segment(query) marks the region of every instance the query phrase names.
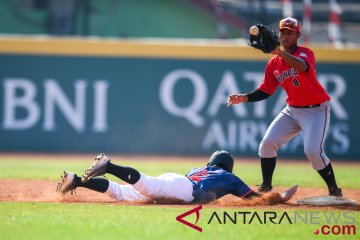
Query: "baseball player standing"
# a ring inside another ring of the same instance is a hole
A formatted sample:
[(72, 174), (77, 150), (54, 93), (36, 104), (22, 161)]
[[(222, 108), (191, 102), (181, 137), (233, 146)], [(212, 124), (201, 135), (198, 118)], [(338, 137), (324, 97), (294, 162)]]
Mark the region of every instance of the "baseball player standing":
[[(166, 200), (166, 202), (179, 203), (207, 203), (226, 195), (230, 194), (247, 199), (264, 197), (253, 191), (238, 177), (232, 173), (233, 169), (234, 161), (233, 157), (226, 151), (216, 151), (211, 156), (206, 166), (193, 169), (185, 176), (174, 173), (166, 173), (156, 177), (148, 176), (130, 167), (125, 167), (111, 163), (111, 161), (106, 155), (102, 153), (97, 156), (92, 166), (87, 170), (81, 178), (73, 173), (65, 172), (57, 186), (57, 192), (64, 195), (68, 192), (72, 192), (78, 187), (84, 187), (98, 192), (105, 193), (117, 201), (138, 202), (146, 202), (154, 200)], [(277, 203), (289, 201), (297, 189), (297, 185), (280, 194), (282, 198), (275, 198)], [(105, 173), (111, 174), (128, 183), (127, 185), (117, 183), (98, 176), (106, 174)], [(264, 196), (265, 199), (272, 196)]]
[(288, 17), (279, 22), (279, 30), (280, 43), (283, 48), (277, 47), (271, 53), (275, 55), (267, 63), (263, 80), (260, 86), (252, 92), (245, 94), (235, 94), (228, 97), (228, 106), (245, 102), (254, 102), (264, 100), (273, 94), (280, 84), (287, 94), (287, 105), (272, 122), (267, 130), (259, 147), (259, 155), (261, 159), (261, 165), (263, 181), (259, 188), (259, 192), (266, 192), (272, 190), (272, 179), (275, 168), (278, 149), (289, 141), (301, 131), (304, 142), (304, 151), (307, 159), (311, 161), (313, 167), (321, 176), (328, 186), (329, 195), (336, 196), (342, 196), (341, 190), (337, 185), (333, 169), (329, 159), (324, 152), (324, 144), (330, 121), (330, 97), (324, 89), (319, 83), (316, 78), (315, 58), (312, 49), (296, 45), (301, 33), (300, 25), (297, 19)]

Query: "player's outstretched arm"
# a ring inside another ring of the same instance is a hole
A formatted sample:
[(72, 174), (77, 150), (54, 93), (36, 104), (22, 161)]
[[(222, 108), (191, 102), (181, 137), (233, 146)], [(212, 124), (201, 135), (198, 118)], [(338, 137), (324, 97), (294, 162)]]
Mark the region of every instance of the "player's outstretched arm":
[(254, 192), (252, 192), (245, 196), (245, 200), (246, 199), (252, 202), (253, 204), (258, 205), (271, 205), (284, 203), (289, 201), (295, 194), (298, 188), (298, 185), (296, 185), (292, 187), (281, 193), (281, 194), (277, 192), (272, 192), (261, 194)]
[(269, 97), (271, 95), (264, 92), (259, 89), (254, 90), (254, 91), (247, 94), (234, 94), (229, 96), (227, 100), (227, 107), (228, 107), (234, 104), (238, 104), (244, 102), (255, 102), (263, 100)]

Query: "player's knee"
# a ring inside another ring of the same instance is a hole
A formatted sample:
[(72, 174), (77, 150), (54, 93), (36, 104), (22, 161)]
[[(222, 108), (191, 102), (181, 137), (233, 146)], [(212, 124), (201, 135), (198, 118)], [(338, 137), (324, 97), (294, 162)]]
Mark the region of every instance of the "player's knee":
[(320, 151), (313, 149), (305, 149), (304, 152), (306, 156), (309, 160), (313, 160), (317, 158), (320, 158)]
[(278, 148), (278, 144), (273, 140), (268, 138), (264, 138), (260, 143), (259, 148), (259, 156), (264, 158), (268, 158), (273, 157), (277, 155)]
[(150, 177), (140, 173), (140, 177), (138, 181), (134, 184), (132, 185), (134, 188), (135, 189), (142, 194), (145, 195), (147, 194), (147, 192), (151, 191), (151, 186), (152, 186)]
[(119, 201), (123, 200), (123, 195), (122, 197), (121, 193), (118, 183), (111, 181), (109, 181), (109, 186), (106, 192), (104, 193), (106, 194), (112, 198), (117, 201)]
[(318, 170), (319, 167), (317, 163), (320, 162), (322, 162), (321, 157), (321, 152), (315, 149), (305, 149), (304, 152), (307, 158), (312, 164), (312, 165), (315, 170)]

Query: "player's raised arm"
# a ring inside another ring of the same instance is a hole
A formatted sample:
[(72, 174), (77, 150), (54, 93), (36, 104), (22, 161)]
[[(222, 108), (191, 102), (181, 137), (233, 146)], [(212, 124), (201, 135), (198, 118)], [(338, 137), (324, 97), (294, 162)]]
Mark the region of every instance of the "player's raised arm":
[[(297, 71), (301, 72), (305, 72), (307, 71), (309, 67), (306, 61), (298, 57), (294, 56), (290, 54), (285, 51), (282, 51), (278, 46), (272, 53), (277, 55), (283, 59), (286, 63), (292, 67), (294, 67)], [(280, 39), (282, 39), (285, 34), (295, 34), (295, 33), (288, 30), (284, 30), (281, 34)]]

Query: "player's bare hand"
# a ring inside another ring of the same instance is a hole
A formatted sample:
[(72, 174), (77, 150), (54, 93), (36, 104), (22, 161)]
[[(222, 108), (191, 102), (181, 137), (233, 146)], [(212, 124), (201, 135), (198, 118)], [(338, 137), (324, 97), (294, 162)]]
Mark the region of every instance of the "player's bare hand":
[(238, 104), (240, 103), (247, 102), (248, 98), (247, 95), (243, 94), (232, 94), (234, 95), (230, 95), (227, 100), (227, 107), (229, 107), (234, 104)]

